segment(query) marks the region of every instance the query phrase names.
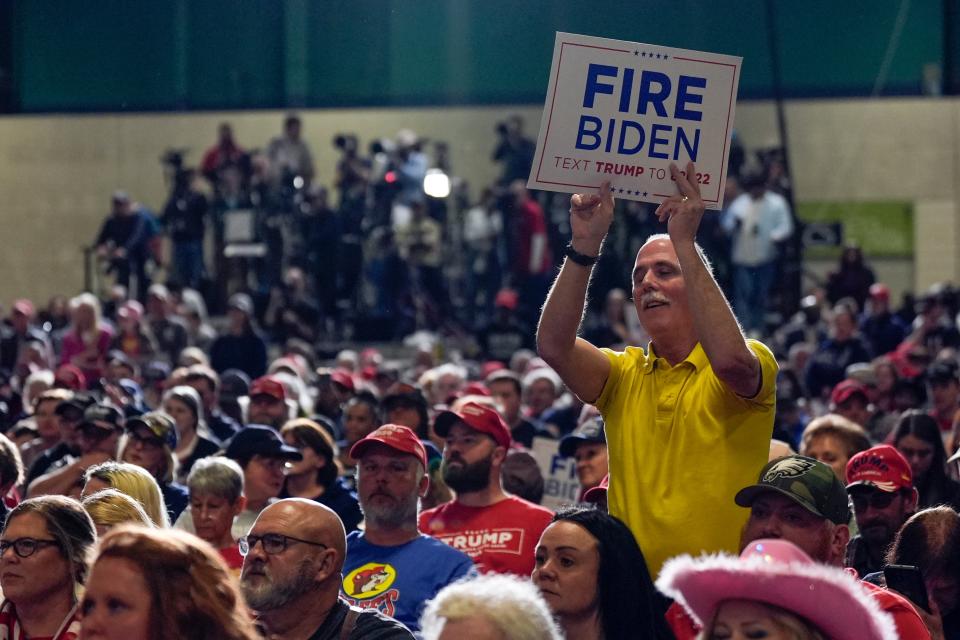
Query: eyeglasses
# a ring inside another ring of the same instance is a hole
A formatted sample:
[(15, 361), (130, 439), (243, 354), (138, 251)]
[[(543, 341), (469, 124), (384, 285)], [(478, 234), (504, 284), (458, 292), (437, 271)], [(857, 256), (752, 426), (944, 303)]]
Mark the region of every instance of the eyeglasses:
[(164, 442), (158, 438), (148, 435), (141, 434), (133, 431), (128, 433), (128, 437), (131, 443), (135, 443), (147, 448), (160, 448), (163, 446)]
[(25, 558), (30, 557), (39, 549), (50, 546), (60, 547), (59, 541), (51, 540), (44, 540), (25, 537), (12, 540), (0, 540), (0, 559), (11, 546), (18, 557)]
[(877, 509), (884, 509), (890, 506), (895, 498), (901, 493), (899, 491), (890, 493), (878, 490), (872, 491), (861, 491), (851, 494), (851, 498), (855, 511), (865, 511), (868, 506)]
[(242, 537), (238, 540), (240, 554), (245, 557), (256, 547), (257, 543), (262, 541), (264, 550), (269, 555), (274, 555), (284, 552), (291, 541), (327, 548), (329, 546), (325, 544), (301, 539), (280, 534), (269, 533), (262, 535), (250, 535)]

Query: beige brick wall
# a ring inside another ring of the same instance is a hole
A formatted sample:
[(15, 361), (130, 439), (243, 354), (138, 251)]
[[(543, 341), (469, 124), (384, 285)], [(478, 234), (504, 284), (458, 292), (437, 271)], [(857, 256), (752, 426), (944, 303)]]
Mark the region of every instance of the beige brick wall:
[[(196, 162), (214, 139), (216, 124), (225, 119), (233, 122), (239, 142), (248, 147), (262, 147), (280, 128), (284, 112), (62, 116), (20, 116), (0, 118), (0, 274), (0, 303), (24, 294), (41, 300), (55, 293), (76, 293), (82, 283), (81, 247), (91, 242), (108, 207), (109, 193), (121, 186), (153, 208), (161, 206), (165, 191), (159, 157), (167, 147), (190, 147), (189, 161)], [(799, 100), (786, 105), (797, 199), (903, 199), (920, 201), (917, 228), (918, 259), (914, 282), (919, 287), (945, 278), (960, 281), (960, 225), (957, 220), (958, 148), (960, 141), (960, 101), (947, 99)], [(489, 160), (495, 141), (492, 128), (503, 116), (520, 111), (526, 118), (528, 133), (535, 135), (539, 125), (540, 104), (520, 109), (506, 107), (303, 111), (305, 136), (312, 145), (321, 182), (329, 183), (337, 155), (329, 142), (338, 131), (363, 131), (363, 146), (376, 137), (392, 135), (407, 126), (430, 138), (450, 141), (453, 165), (476, 189), (493, 181), (498, 170)], [(737, 130), (749, 148), (777, 141), (776, 111), (770, 101), (738, 104)]]

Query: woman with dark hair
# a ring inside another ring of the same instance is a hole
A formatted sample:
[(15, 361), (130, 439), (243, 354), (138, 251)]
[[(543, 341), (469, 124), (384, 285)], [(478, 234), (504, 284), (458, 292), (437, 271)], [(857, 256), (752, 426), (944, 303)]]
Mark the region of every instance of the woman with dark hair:
[(78, 617), (77, 592), (86, 581), (89, 563), (89, 554), (96, 541), (95, 525), (78, 501), (62, 496), (47, 495), (25, 501), (11, 511), (0, 538), (0, 584), (4, 597), (0, 610), (0, 637), (13, 639), (26, 638), (51, 638), (55, 640), (75, 640), (80, 632)]
[(887, 554), (886, 560), (888, 564), (916, 566), (921, 572), (929, 599), (939, 613), (944, 631), (943, 636), (946, 640), (954, 640), (960, 637), (960, 557), (960, 516), (953, 509), (946, 507), (937, 507), (918, 512), (909, 518), (897, 534)]
[(253, 640), (258, 637), (251, 616), (227, 567), (211, 546), (190, 534), (173, 530), (161, 531), (125, 525), (110, 531), (101, 542), (83, 601), (82, 635), (84, 639), (105, 640), (136, 638), (147, 640), (187, 639), (224, 640)]
[(545, 529), (537, 546), (532, 581), (540, 590), (564, 631), (566, 637), (585, 640), (646, 639), (672, 638), (658, 601), (659, 597), (651, 579), (642, 553), (629, 529), (617, 518), (595, 509), (573, 508), (558, 512), (549, 526)]
[(912, 409), (903, 413), (891, 436), (892, 443), (909, 462), (913, 475), (913, 483), (919, 494), (918, 509), (944, 504), (960, 510), (960, 484), (947, 477), (946, 455), (939, 426), (934, 418), (920, 410)]
[(163, 412), (174, 420), (176, 435), (176, 442), (174, 453), (178, 463), (176, 474), (176, 481), (181, 484), (185, 483), (193, 464), (200, 459), (217, 453), (221, 448), (219, 443), (212, 438), (206, 426), (203, 416), (203, 406), (199, 393), (192, 387), (185, 385), (177, 385), (163, 394), (162, 403)]
[(296, 497), (314, 500), (330, 508), (341, 518), (347, 533), (357, 529), (362, 517), (356, 494), (349, 489), (340, 475), (337, 447), (329, 433), (315, 421), (301, 418), (289, 421), (281, 428), (281, 435), (287, 444), (299, 450), (302, 455), (302, 460), (288, 463), (285, 482), (280, 498)]

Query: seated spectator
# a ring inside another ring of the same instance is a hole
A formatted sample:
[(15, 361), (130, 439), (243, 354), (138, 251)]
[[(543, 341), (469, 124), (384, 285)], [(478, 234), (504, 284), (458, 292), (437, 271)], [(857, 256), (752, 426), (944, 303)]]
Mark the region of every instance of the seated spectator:
[[(473, 563), (468, 556), (419, 531), (417, 522), (418, 498), (425, 494), (428, 483), (426, 449), (408, 427), (386, 424), (362, 439), (353, 447), (352, 456), (358, 460), (358, 483), (361, 508), (365, 517), (364, 530), (350, 533), (347, 538), (347, 555), (343, 571), (343, 589), (347, 602), (365, 609), (373, 608), (401, 622), (415, 633), (419, 631), (419, 618), (423, 604), (449, 583), (474, 573)], [(386, 575), (392, 576), (388, 582), (382, 582)]]
[(176, 462), (174, 451), (177, 445), (176, 431), (173, 419), (161, 412), (151, 412), (129, 419), (126, 424), (126, 437), (121, 446), (120, 460), (143, 468), (154, 477), (160, 488), (168, 512), (169, 522), (175, 522), (187, 505), (188, 495), (186, 487), (174, 481)]
[(265, 373), (267, 365), (267, 345), (254, 323), (254, 308), (252, 300), (248, 294), (238, 293), (230, 297), (227, 306), (228, 324), (226, 333), (221, 334), (213, 343), (210, 350), (211, 366), (222, 375), (227, 369), (240, 369), (250, 378), (257, 378)]
[(250, 386), (246, 424), (266, 425), (278, 431), (292, 417), (290, 407), (287, 402), (287, 392), (285, 387), (278, 377), (270, 375), (255, 379)]
[(840, 258), (838, 269), (829, 273), (826, 287), (827, 299), (834, 304), (845, 298), (852, 298), (862, 310), (868, 297), (872, 293), (875, 277), (873, 270), (866, 264), (861, 248), (853, 244), (844, 248)]
[(38, 436), (21, 449), (24, 466), (28, 467), (44, 453), (57, 447), (62, 441), (62, 434), (56, 411), (60, 403), (72, 397), (73, 393), (64, 389), (49, 389), (33, 399), (33, 420)]
[(82, 501), (82, 505), (94, 522), (98, 538), (114, 527), (123, 524), (133, 524), (150, 528), (156, 528), (154, 523), (137, 500), (124, 493), (112, 488), (107, 488), (93, 493), (85, 497)]
[(8, 438), (0, 433), (0, 528), (6, 519), (10, 506), (15, 506), (19, 501), (19, 495), (15, 489), (22, 484), (24, 476), (24, 467), (17, 446)]
[(848, 378), (839, 383), (833, 388), (830, 398), (830, 411), (847, 419), (861, 427), (867, 432), (871, 431), (874, 415), (874, 408), (870, 401), (870, 392), (867, 386), (859, 381)]
[[(253, 425), (242, 429), (230, 442), (225, 452), (225, 456), (240, 465), (244, 476), (244, 494), (246, 498), (246, 506), (240, 514), (233, 519), (232, 534), (235, 538), (239, 538), (247, 533), (261, 511), (275, 500), (283, 488), (285, 464), (303, 459), (301, 453), (295, 448), (285, 445), (279, 435), (271, 428)], [(191, 512), (188, 508), (176, 522), (176, 527), (192, 533), (196, 531)]]
[(586, 640), (647, 639), (651, 640), (673, 638), (662, 615), (659, 597), (650, 577), (644, 557), (629, 529), (619, 520), (596, 509), (575, 508), (560, 511), (543, 533), (537, 546), (535, 565), (531, 578), (540, 591), (567, 637)]
[(954, 361), (938, 360), (928, 367), (926, 373), (926, 378), (929, 389), (929, 396), (932, 404), (929, 413), (937, 422), (942, 434), (949, 434), (952, 430), (954, 419), (960, 408), (960, 378), (958, 378), (958, 364)]
[(899, 531), (886, 556), (886, 563), (917, 567), (921, 572), (930, 604), (929, 613), (916, 605), (917, 610), (928, 620), (928, 627), (931, 623), (942, 629), (942, 638), (951, 639), (960, 637), (960, 559), (960, 516), (953, 509), (942, 506), (923, 510), (910, 517)]
[(173, 531), (158, 531), (125, 525), (108, 533), (100, 543), (83, 599), (82, 638), (143, 638), (158, 637), (181, 638), (208, 638), (218, 640), (255, 640), (258, 636), (236, 584), (223, 562), (208, 545), (185, 533)]
[[(559, 377), (553, 370), (546, 367), (541, 367), (531, 371), (522, 379), (524, 403), (528, 417), (536, 424), (542, 426), (543, 419), (548, 410), (552, 408), (563, 391), (563, 384)], [(559, 433), (553, 433), (552, 437), (559, 437)]]
[(960, 484), (948, 477), (946, 466), (946, 455), (940, 430), (934, 418), (920, 410), (912, 409), (903, 413), (891, 436), (891, 442), (907, 460), (910, 465), (913, 476), (913, 483), (919, 493), (919, 509), (945, 504), (956, 509), (960, 508)]
[(397, 383), (390, 387), (381, 400), (381, 410), (386, 423), (406, 426), (414, 431), (421, 440), (427, 440), (429, 436), (429, 424), (428, 403), (422, 392), (414, 386), (404, 383)]
[(498, 410), (510, 428), (512, 439), (527, 448), (532, 448), (534, 436), (541, 435), (537, 425), (523, 415), (521, 399), (522, 395), (522, 386), (521, 379), (516, 373), (506, 370), (498, 370), (490, 374), (485, 380), (485, 384), (496, 402)]
[(144, 309), (138, 301), (125, 301), (117, 311), (118, 332), (111, 340), (110, 349), (118, 351), (134, 361), (144, 363), (157, 356), (159, 352), (159, 346), (148, 324), (143, 321)]
[(830, 336), (822, 342), (816, 352), (812, 354), (805, 371), (805, 387), (811, 398), (826, 399), (834, 386), (844, 379), (846, 368), (851, 364), (871, 361), (871, 354), (867, 345), (858, 332), (855, 306), (849, 302), (840, 302), (834, 307), (831, 322)]
[(561, 456), (574, 458), (576, 462), (576, 471), (581, 486), (580, 501), (585, 492), (597, 486), (608, 473), (607, 456), (607, 447), (603, 419), (599, 417), (594, 417), (584, 422), (572, 433), (561, 439), (558, 452)]
[(159, 348), (159, 352), (169, 363), (176, 363), (180, 352), (189, 344), (185, 322), (178, 316), (173, 313), (173, 299), (167, 287), (161, 284), (154, 284), (148, 288), (146, 307), (146, 322)]
[(529, 581), (517, 577), (491, 574), (453, 584), (445, 588), (427, 605), (421, 620), (424, 640), (444, 640), (450, 638), (470, 638), (474, 640), (561, 640), (564, 636), (542, 596)]
[(123, 432), (124, 419), (120, 411), (114, 406), (105, 404), (90, 404), (84, 411), (82, 420), (77, 429), (79, 433), (79, 457), (64, 465), (49, 472), (33, 481), (28, 488), (30, 497), (47, 494), (69, 495), (79, 499), (87, 470), (91, 467), (117, 458), (119, 440)]
[(740, 556), (705, 556), (695, 559), (687, 555), (670, 560), (665, 564), (656, 585), (670, 597), (682, 603), (686, 609), (705, 629), (703, 638), (729, 638), (752, 637), (852, 640), (896, 640), (899, 636), (890, 616), (884, 612), (854, 578), (840, 569), (821, 566), (790, 541), (763, 539), (748, 544)]
[(86, 471), (82, 496), (86, 497), (104, 489), (113, 488), (135, 499), (142, 507), (157, 528), (168, 528), (170, 524), (167, 512), (159, 486), (151, 475), (144, 469), (136, 465), (117, 462), (107, 462), (92, 467)]
[(344, 529), (337, 515), (328, 508), (315, 502), (302, 499), (285, 499), (267, 507), (259, 516), (248, 534), (240, 539), (240, 549), (244, 557), (241, 586), (248, 605), (258, 614), (258, 620), (269, 637), (286, 639), (303, 638), (339, 638), (349, 640), (376, 638), (380, 640), (409, 640), (414, 637), (402, 624), (384, 616), (374, 609), (361, 610), (350, 606), (340, 596), (346, 545)]
[(188, 477), (188, 484), (190, 495), (190, 510), (196, 535), (210, 544), (218, 551), (230, 569), (238, 573), (242, 565), (242, 560), (232, 528), (235, 518), (244, 511), (247, 501), (243, 494), (244, 488), (244, 472), (237, 463), (229, 458), (215, 456), (199, 460)]
[(545, 483), (543, 474), (536, 459), (529, 451), (520, 449), (509, 450), (501, 468), (501, 482), (505, 492), (537, 505), (541, 504), (545, 489)]
[(209, 433), (203, 419), (201, 398), (194, 388), (184, 385), (178, 385), (164, 393), (162, 400), (162, 410), (174, 420), (176, 434), (176, 448), (174, 452), (178, 465), (176, 476), (177, 482), (184, 482), (192, 466), (197, 460), (214, 454), (220, 450), (220, 444), (209, 437)]
[(583, 496), (583, 501), (593, 505), (597, 509), (603, 512), (608, 512), (607, 503), (607, 493), (609, 482), (609, 475), (605, 475), (598, 486), (586, 491)]
[(230, 440), (240, 429), (240, 424), (235, 420), (223, 412), (219, 405), (220, 399), (220, 379), (217, 373), (209, 366), (195, 365), (188, 368), (185, 384), (192, 387), (199, 393), (203, 407), (204, 419), (212, 435), (222, 443)]
[(289, 447), (300, 452), (302, 458), (289, 464), (281, 497), (297, 497), (313, 500), (329, 507), (339, 516), (346, 530), (350, 532), (357, 528), (362, 518), (356, 494), (348, 488), (345, 482), (340, 476), (337, 448), (330, 434), (316, 422), (308, 419), (297, 419), (286, 423), (281, 430), (281, 436)]
[(850, 496), (859, 533), (851, 539), (847, 546), (845, 566), (854, 568), (861, 577), (883, 569), (885, 554), (900, 527), (917, 509), (918, 493), (912, 482), (912, 473), (906, 459), (892, 446), (884, 444), (875, 446), (852, 457), (847, 465), (846, 474), (847, 491)]
[(4, 598), (0, 608), (0, 633), (9, 639), (30, 638), (76, 638), (80, 632), (77, 594), (86, 582), (88, 570), (88, 556), (96, 541), (94, 524), (79, 502), (62, 496), (43, 496), (22, 502), (9, 515), (0, 538), (0, 585)]
[(843, 483), (845, 476), (847, 462), (853, 455), (870, 447), (869, 438), (862, 427), (841, 416), (834, 414), (829, 414), (811, 421), (803, 431), (800, 446), (800, 454), (823, 462), (832, 468), (837, 478)]
[(54, 447), (42, 453), (29, 468), (25, 481), (27, 487), (33, 480), (74, 460), (80, 453), (80, 435), (78, 427), (82, 421), (85, 409), (94, 402), (93, 397), (87, 394), (74, 396), (72, 392), (67, 392), (67, 398), (58, 403), (55, 410), (61, 439), (60, 443)]
[(7, 322), (0, 326), (0, 367), (9, 371), (18, 376), (24, 376), (30, 372), (29, 367), (24, 367), (23, 349), (30, 343), (39, 344), (41, 355), (40, 361), (45, 363), (44, 368), (50, 368), (51, 364), (52, 352), (49, 336), (41, 328), (34, 325), (35, 307), (29, 299), (18, 299), (13, 302)]
[(70, 300), (71, 325), (65, 330), (62, 343), (60, 365), (70, 364), (80, 370), (88, 381), (98, 380), (103, 374), (106, 356), (114, 333), (101, 318), (101, 309), (99, 300), (92, 293), (83, 293)]
[(381, 425), (377, 400), (372, 394), (362, 393), (355, 396), (348, 401), (344, 410), (344, 440), (337, 443), (340, 451), (339, 463), (343, 471), (342, 475), (349, 481), (357, 462), (351, 457), (350, 452), (354, 444), (369, 435)]
[(875, 283), (869, 287), (869, 299), (860, 321), (860, 328), (873, 353), (879, 356), (893, 352), (907, 335), (908, 329), (900, 317), (891, 312), (889, 303), (890, 295), (889, 287), (881, 283)]

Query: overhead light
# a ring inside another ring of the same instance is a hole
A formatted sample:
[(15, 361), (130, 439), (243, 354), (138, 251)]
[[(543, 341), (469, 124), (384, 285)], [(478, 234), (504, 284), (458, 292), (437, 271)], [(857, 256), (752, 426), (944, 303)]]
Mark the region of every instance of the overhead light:
[(423, 188), (426, 195), (435, 198), (446, 198), (450, 193), (450, 178), (440, 169), (428, 169), (423, 182)]

